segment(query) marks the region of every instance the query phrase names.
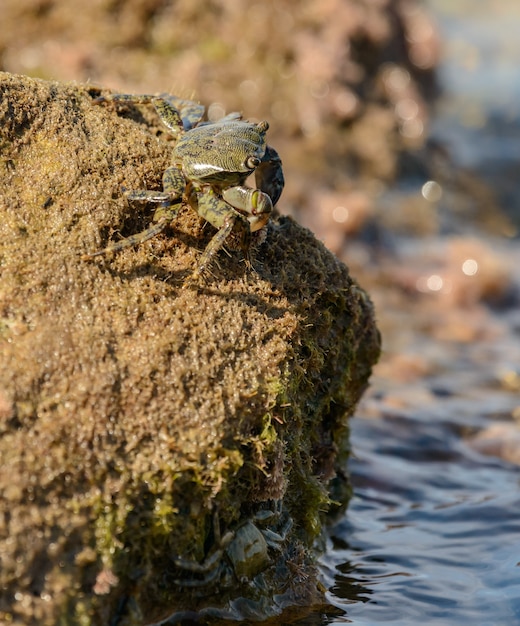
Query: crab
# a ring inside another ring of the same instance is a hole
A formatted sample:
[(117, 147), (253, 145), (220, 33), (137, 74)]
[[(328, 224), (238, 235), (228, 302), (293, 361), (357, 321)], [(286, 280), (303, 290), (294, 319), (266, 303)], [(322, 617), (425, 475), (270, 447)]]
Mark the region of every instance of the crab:
[[(83, 255), (84, 260), (118, 251), (131, 246), (141, 244), (162, 232), (176, 217), (182, 202), (187, 201), (198, 214), (217, 229), (203, 253), (191, 278), (195, 279), (206, 271), (214, 257), (232, 234), (250, 267), (250, 247), (252, 234), (263, 231), (282, 192), (284, 180), (280, 157), (274, 149), (266, 144), (267, 121), (253, 122), (244, 121), (239, 113), (232, 113), (215, 122), (201, 122), (205, 107), (191, 101), (164, 94), (160, 96), (114, 94), (97, 98), (93, 101), (97, 104), (109, 102), (153, 105), (163, 123), (177, 140), (173, 149), (171, 166), (166, 169), (162, 177), (163, 191), (142, 190), (124, 192), (129, 201), (142, 201), (158, 204), (151, 227), (141, 232), (130, 236), (95, 252)], [(257, 189), (246, 186), (246, 179), (254, 172)]]
[[(292, 520), (290, 516), (286, 516), (280, 524), (280, 513), (264, 509), (259, 511), (251, 518), (241, 524), (234, 530), (227, 531), (222, 537), (217, 514), (213, 517), (215, 543), (211, 552), (203, 561), (199, 562), (177, 557), (172, 560), (177, 569), (193, 574), (190, 578), (174, 580), (177, 585), (184, 587), (205, 587), (218, 584), (224, 587), (232, 585), (234, 580), (240, 583), (247, 583), (263, 571), (271, 564), (270, 551), (280, 552), (292, 527)], [(269, 527), (265, 524), (270, 523), (275, 520), (274, 526)]]

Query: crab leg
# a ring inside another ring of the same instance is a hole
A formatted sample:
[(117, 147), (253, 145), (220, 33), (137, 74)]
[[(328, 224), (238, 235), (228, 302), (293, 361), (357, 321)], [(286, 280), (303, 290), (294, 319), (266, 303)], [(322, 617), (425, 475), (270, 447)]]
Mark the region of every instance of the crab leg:
[(84, 260), (89, 260), (95, 257), (117, 252), (132, 246), (140, 244), (154, 237), (163, 231), (167, 225), (174, 219), (171, 217), (163, 216), (158, 222), (142, 232), (132, 235), (93, 253), (87, 253), (80, 256)]
[(184, 130), (192, 129), (201, 119), (204, 113), (204, 106), (197, 103), (168, 94), (153, 95), (147, 94), (138, 95), (126, 94), (110, 94), (105, 96), (101, 96), (94, 99), (93, 104), (101, 104), (107, 102), (113, 102), (117, 104), (151, 104), (154, 106), (162, 120), (175, 136)]
[[(263, 224), (268, 220), (263, 217), (271, 212), (264, 212), (272, 207), (270, 199), (262, 192), (245, 188), (236, 187), (223, 193), (227, 196), (229, 191), (238, 190), (236, 197), (241, 200), (240, 204), (248, 204), (243, 202), (244, 196), (249, 197), (249, 205), (248, 214), (253, 214), (253, 209), (261, 212), (259, 216), (247, 216), (240, 212), (214, 193), (211, 188), (206, 188), (202, 191), (193, 191), (190, 197), (190, 202), (197, 212), (218, 230), (209, 243), (201, 256), (197, 269), (193, 272), (187, 282), (191, 282), (197, 279), (202, 275), (217, 253), (224, 245), (226, 240), (233, 231), (237, 231), (241, 234), (240, 247), (246, 260), (246, 264), (251, 267), (249, 252), (252, 231), (262, 227), (251, 228), (252, 219), (262, 220)], [(251, 196), (255, 198), (251, 202)]]
[(239, 216), (238, 214), (230, 213), (225, 217), (223, 225), (217, 232), (210, 241), (203, 253), (196, 269), (191, 275), (185, 285), (185, 286), (189, 283), (197, 281), (198, 278), (203, 275), (208, 266), (214, 257), (223, 246), (227, 238), (231, 233)]
[(143, 201), (155, 203), (162, 203), (166, 208), (176, 202), (180, 202), (186, 187), (186, 183), (181, 171), (175, 166), (171, 166), (165, 170), (162, 179), (163, 191), (140, 190), (134, 191), (124, 191), (127, 198), (132, 201)]
[(175, 219), (185, 188), (185, 182), (181, 171), (177, 167), (173, 166), (166, 169), (163, 175), (163, 191), (152, 191), (148, 190), (130, 191), (124, 193), (130, 201), (144, 201), (162, 204), (155, 212), (154, 217), (155, 224), (141, 232), (130, 236), (95, 252), (82, 255), (82, 260), (88, 260), (98, 256), (116, 252), (147, 241), (162, 232), (170, 222)]
[(229, 530), (222, 538), (217, 549), (201, 563), (181, 558), (176, 558), (172, 559), (174, 564), (177, 568), (196, 573), (204, 574), (214, 569), (219, 562), (221, 560), (225, 550), (234, 538), (235, 533)]

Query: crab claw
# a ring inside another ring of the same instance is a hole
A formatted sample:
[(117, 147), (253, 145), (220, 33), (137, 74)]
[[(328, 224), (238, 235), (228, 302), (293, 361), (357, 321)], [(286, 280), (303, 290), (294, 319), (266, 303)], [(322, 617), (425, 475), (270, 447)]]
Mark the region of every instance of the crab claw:
[(267, 194), (271, 199), (273, 206), (276, 204), (281, 195), (284, 185), (284, 179), (282, 167), (282, 162), (277, 152), (271, 147), (267, 145), (261, 164), (256, 168), (255, 175), (255, 179), (257, 187)]
[(222, 195), (223, 199), (240, 213), (246, 217), (249, 222), (251, 233), (259, 230), (267, 224), (273, 209), (273, 205), (269, 195), (259, 190), (240, 186), (236, 186), (223, 190)]

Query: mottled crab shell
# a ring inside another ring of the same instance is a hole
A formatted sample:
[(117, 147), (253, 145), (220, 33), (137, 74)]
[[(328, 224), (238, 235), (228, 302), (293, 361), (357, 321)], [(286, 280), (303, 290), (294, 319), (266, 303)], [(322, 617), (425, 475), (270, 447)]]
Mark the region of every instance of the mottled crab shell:
[(228, 547), (226, 552), (231, 562), (235, 574), (239, 580), (246, 579), (251, 579), (268, 566), (270, 562), (268, 554), (268, 545), (261, 531), (252, 522), (248, 522), (237, 530), (234, 539)]
[(178, 140), (173, 152), (174, 161), (181, 167), (186, 179), (202, 183), (215, 183), (224, 182), (228, 185), (240, 184), (254, 171), (266, 153), (266, 141), (265, 137), (268, 127), (267, 121), (256, 124), (233, 120), (198, 126), (187, 132)]

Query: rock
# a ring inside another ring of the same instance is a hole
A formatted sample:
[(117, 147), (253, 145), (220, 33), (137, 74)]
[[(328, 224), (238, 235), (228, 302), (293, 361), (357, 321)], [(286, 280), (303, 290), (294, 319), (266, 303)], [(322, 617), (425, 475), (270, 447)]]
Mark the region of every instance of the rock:
[(150, 108), (130, 106), (119, 111), (92, 104), (93, 89), (83, 85), (67, 85), (0, 73), (0, 589), (0, 621), (15, 624), (143, 624), (179, 611), (208, 611), (211, 606), (223, 615), (264, 616), (279, 612), (286, 604), (311, 602), (319, 592), (311, 547), (321, 527), (320, 512), (327, 507), (329, 482), (348, 454), (348, 419), (362, 393), (380, 349), (371, 302), (342, 265), (312, 234), (285, 216), (271, 222), (266, 240), (255, 252), (256, 273), (248, 273), (239, 253), (221, 254), (212, 279), (198, 289), (181, 287), (213, 233), (188, 206), (165, 234), (106, 259), (86, 263), (80, 255), (149, 225), (152, 215), (148, 206), (128, 206), (120, 189), (158, 188), (172, 147)]

